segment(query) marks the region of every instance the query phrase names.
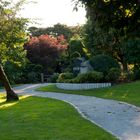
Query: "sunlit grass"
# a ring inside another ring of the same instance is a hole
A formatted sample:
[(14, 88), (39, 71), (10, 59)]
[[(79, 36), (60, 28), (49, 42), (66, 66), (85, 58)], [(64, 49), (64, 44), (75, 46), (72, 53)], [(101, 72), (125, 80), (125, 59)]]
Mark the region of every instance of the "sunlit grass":
[(135, 105), (140, 106), (140, 81), (135, 81), (137, 82), (130, 83), (119, 85), (114, 86), (107, 88), (98, 89), (86, 90), (77, 90), (71, 91), (73, 90), (67, 90), (59, 89), (54, 85), (50, 85), (46, 87), (42, 87), (37, 89), (37, 90), (44, 91), (53, 92), (57, 92), (71, 94), (75, 94), (89, 96), (93, 96), (102, 98), (111, 99), (127, 102)]
[(0, 109), (5, 109), (6, 108), (14, 105), (18, 103), (16, 102), (12, 102), (10, 103), (6, 103), (2, 105), (0, 105)]
[[(1, 93), (0, 98), (0, 109), (4, 109), (8, 107), (10, 107), (17, 104), (19, 102), (17, 101), (6, 102), (6, 98), (3, 93), (2, 95)], [(21, 100), (29, 97), (29, 95), (23, 95), (25, 96), (20, 96), (19, 99)]]
[(5, 96), (4, 94), (0, 94), (0, 104), (6, 101)]
[[(20, 96), (20, 101), (16, 102), (10, 106), (10, 105), (4, 108), (0, 108), (0, 140), (113, 140), (117, 139), (102, 129), (86, 120), (83, 118), (81, 116), (72, 106), (62, 101), (60, 101), (52, 99), (37, 97), (27, 96)], [(7, 105), (10, 103), (6, 103), (4, 95), (0, 95), (0, 107), (7, 104)]]

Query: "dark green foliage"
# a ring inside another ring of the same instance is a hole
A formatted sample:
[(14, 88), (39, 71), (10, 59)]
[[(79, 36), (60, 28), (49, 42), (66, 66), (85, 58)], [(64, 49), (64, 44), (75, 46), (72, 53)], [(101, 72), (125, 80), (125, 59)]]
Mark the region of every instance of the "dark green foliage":
[(22, 80), (18, 82), (22, 83), (36, 83), (41, 81), (41, 73), (43, 69), (44, 68), (40, 65), (36, 65), (31, 63), (28, 63), (22, 71), (22, 76), (20, 77), (21, 79), (19, 80)]
[(140, 41), (140, 1), (138, 0), (130, 0), (126, 1), (120, 0), (113, 0), (115, 1), (109, 0), (73, 0), (77, 2), (76, 7), (78, 4), (78, 2), (80, 2), (86, 7), (88, 20), (87, 24), (85, 27), (85, 33), (84, 38), (86, 47), (87, 47), (91, 50), (92, 54), (100, 54), (98, 53), (108, 54), (114, 58), (119, 62), (122, 64), (124, 72), (128, 70), (127, 65), (128, 64), (132, 64), (137, 65), (135, 64), (140, 63), (140, 57), (139, 53), (140, 47), (139, 43)]
[(23, 66), (18, 66), (17, 64), (7, 61), (4, 66), (5, 72), (6, 73), (9, 80), (11, 84), (19, 83), (17, 82), (20, 81), (22, 74), (22, 72)]
[(116, 68), (111, 68), (108, 72), (107, 77), (106, 75), (105, 79), (110, 82), (114, 82), (118, 81), (121, 74), (121, 73), (120, 69)]
[(0, 89), (3, 85), (0, 80)]
[(90, 63), (95, 71), (103, 72), (105, 76), (107, 73), (108, 73), (111, 68), (119, 68), (119, 64), (114, 59), (109, 56), (105, 55), (96, 55), (98, 56), (94, 56), (90, 59)]
[(78, 2), (79, 1), (83, 3), (86, 6), (87, 10), (87, 16), (91, 18), (93, 20), (98, 20), (98, 23), (103, 26), (113, 27), (118, 28), (129, 27), (128, 30), (131, 31), (136, 29), (137, 26), (139, 30), (140, 28), (138, 27), (140, 16), (140, 2), (139, 0), (135, 0), (119, 1), (113, 0), (115, 1), (109, 0), (73, 0)]
[(128, 63), (131, 64), (138, 65), (139, 64), (140, 66), (140, 39), (136, 38), (136, 39), (133, 37), (131, 37), (131, 39), (125, 41), (123, 44), (125, 51), (125, 56)]
[(59, 76), (59, 73), (54, 73), (50, 78), (50, 82), (52, 83), (56, 83)]
[(74, 77), (73, 73), (61, 73), (58, 78), (57, 81), (57, 82), (61, 82), (59, 83), (63, 82), (62, 83), (65, 82), (69, 79), (73, 79)]
[(128, 82), (131, 81), (136, 80), (135, 77), (134, 73), (130, 71), (131, 72), (128, 71), (126, 75), (127, 76), (127, 80)]
[(33, 83), (40, 82), (41, 78), (41, 75), (40, 77), (43, 68), (42, 67), (41, 65), (36, 65), (28, 62), (25, 64), (20, 66), (14, 63), (7, 61), (4, 66), (5, 71), (8, 77), (11, 84), (15, 84), (28, 83)]
[(134, 69), (133, 70), (134, 76), (134, 80), (139, 80), (140, 78), (140, 65), (135, 65)]
[(140, 69), (136, 70), (134, 72), (134, 78), (135, 80), (139, 80), (140, 78)]
[(86, 55), (83, 49), (84, 47), (82, 43), (82, 40), (81, 39), (77, 37), (73, 37), (69, 42), (69, 49), (68, 50), (72, 60), (73, 57), (77, 58), (75, 57), (85, 57)]

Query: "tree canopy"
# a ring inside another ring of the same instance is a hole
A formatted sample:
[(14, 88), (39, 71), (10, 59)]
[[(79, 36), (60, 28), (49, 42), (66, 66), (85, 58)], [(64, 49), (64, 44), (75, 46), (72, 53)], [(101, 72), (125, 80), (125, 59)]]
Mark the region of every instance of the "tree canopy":
[(25, 52), (23, 49), (23, 45), (27, 40), (26, 27), (28, 20), (24, 18), (17, 16), (17, 13), (21, 6), (24, 1), (23, 0), (18, 2), (15, 5), (11, 2), (13, 1), (1, 1), (0, 4), (0, 62), (3, 63), (7, 61), (11, 61), (19, 63), (25, 58)]
[(54, 25), (55, 26), (45, 28), (29, 27), (28, 31), (29, 31), (32, 36), (39, 36), (45, 34), (51, 35), (55, 37), (62, 35), (66, 38), (65, 39), (69, 41), (71, 37), (75, 34), (76, 34), (80, 33), (81, 27), (79, 26), (74, 26), (70, 27), (66, 25), (58, 23)]
[[(94, 54), (97, 53), (104, 53), (108, 54), (112, 56), (120, 62), (121, 62), (125, 70), (127, 69), (127, 63), (131, 64), (133, 63), (138, 64), (139, 63), (139, 59), (140, 37), (140, 1), (138, 0), (125, 0), (123, 1), (117, 0), (75, 0), (77, 5), (80, 1), (86, 8), (88, 21), (86, 26), (85, 27), (85, 43), (87, 47), (91, 49)], [(135, 54), (134, 52), (133, 50), (135, 50)]]
[(65, 52), (67, 49), (67, 44), (66, 40), (65, 40), (63, 35), (57, 37), (53, 37), (49, 35), (42, 35), (38, 37), (31, 37), (31, 38), (28, 43), (25, 44), (24, 47), (27, 51), (27, 57), (31, 62), (35, 64), (39, 64), (43, 66), (44, 70), (44, 72), (48, 74), (52, 74), (55, 71), (57, 63), (59, 57), (65, 54)]
[(25, 60), (25, 52), (23, 48), (23, 45), (27, 39), (26, 32), (26, 27), (28, 20), (19, 16), (18, 13), (21, 9), (21, 6), (24, 4), (25, 0), (20, 0), (16, 3), (13, 2), (13, 0), (1, 0), (0, 3), (0, 79), (3, 83), (6, 90), (7, 96), (7, 101), (12, 100), (18, 100), (18, 96), (16, 95), (12, 89), (5, 73), (3, 69), (2, 64), (3, 64), (8, 61), (12, 61), (12, 62), (20, 64), (22, 60)]

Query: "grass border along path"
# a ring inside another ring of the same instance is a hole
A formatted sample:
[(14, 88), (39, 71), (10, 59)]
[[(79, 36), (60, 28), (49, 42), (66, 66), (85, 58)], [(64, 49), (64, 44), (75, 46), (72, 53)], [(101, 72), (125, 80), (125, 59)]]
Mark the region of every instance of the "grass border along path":
[(114, 86), (107, 88), (98, 89), (86, 90), (65, 90), (57, 88), (55, 84), (50, 85), (43, 87), (41, 87), (37, 89), (38, 91), (51, 92), (55, 92), (71, 94), (75, 94), (89, 96), (93, 96), (107, 99), (111, 99), (125, 102), (136, 105), (136, 106), (140, 106), (140, 81), (135, 81), (137, 82), (130, 83), (119, 85)]
[(20, 96), (20, 101), (17, 102), (5, 103), (5, 100), (4, 95), (1, 94), (0, 97), (0, 133), (0, 139), (3, 140), (17, 140), (21, 139), (32, 140), (116, 140), (116, 138), (101, 128), (93, 124), (81, 117), (81, 116), (72, 106), (65, 102), (53, 99), (37, 97), (27, 96)]

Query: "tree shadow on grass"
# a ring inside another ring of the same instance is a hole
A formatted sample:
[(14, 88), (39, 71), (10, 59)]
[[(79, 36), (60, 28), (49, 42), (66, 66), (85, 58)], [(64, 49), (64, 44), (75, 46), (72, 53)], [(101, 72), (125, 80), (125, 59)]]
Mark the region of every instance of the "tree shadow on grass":
[(10, 107), (17, 104), (18, 103), (22, 100), (29, 97), (30, 96), (25, 95), (27, 96), (21, 96), (19, 97), (19, 101), (11, 101), (7, 102), (6, 100), (6, 96), (3, 94), (1, 94), (0, 97), (0, 109), (2, 109)]

